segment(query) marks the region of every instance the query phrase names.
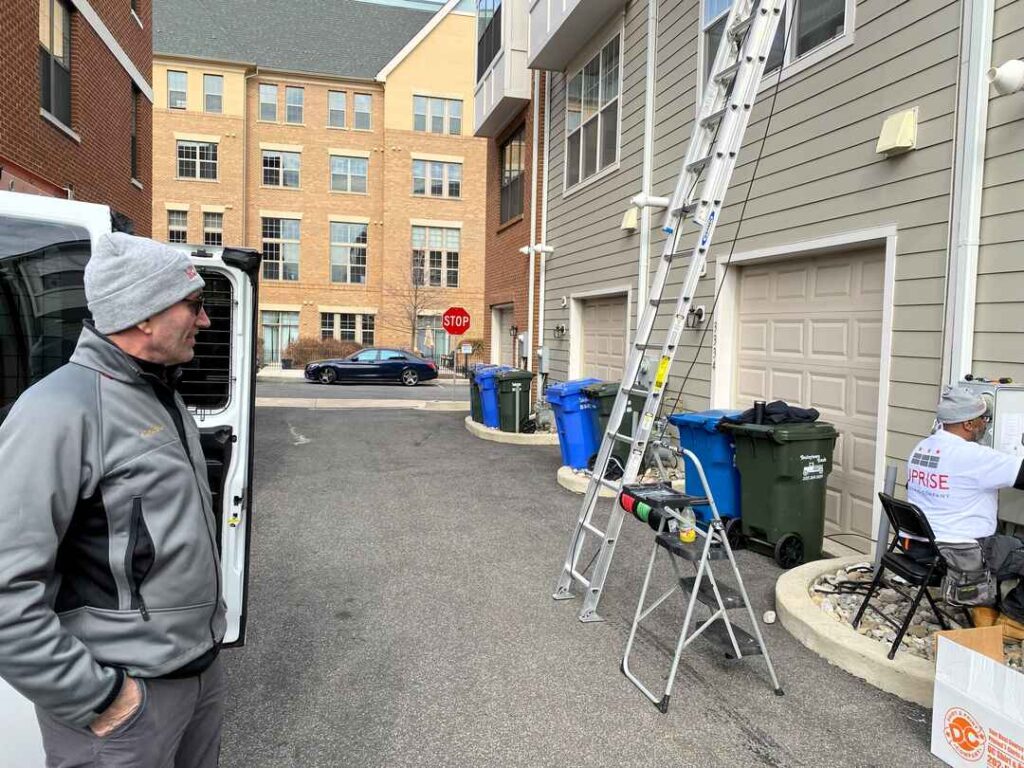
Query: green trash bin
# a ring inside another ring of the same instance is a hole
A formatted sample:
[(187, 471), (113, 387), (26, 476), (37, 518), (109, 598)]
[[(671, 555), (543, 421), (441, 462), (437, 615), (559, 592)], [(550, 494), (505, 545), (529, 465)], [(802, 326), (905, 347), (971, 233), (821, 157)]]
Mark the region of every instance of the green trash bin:
[[(620, 387), (620, 382), (602, 382), (584, 387), (583, 391), (598, 404), (598, 408), (592, 412), (597, 420), (599, 442), (603, 439), (608, 427), (609, 418)], [(645, 397), (641, 395), (631, 394), (627, 403), (626, 411), (620, 429), (620, 434), (632, 436), (641, 415), (645, 401)], [(624, 469), (629, 456), (630, 446), (625, 443), (616, 441), (611, 454), (619, 461)]]
[(735, 458), (741, 481), (741, 516), (743, 536), (750, 547), (770, 553), (781, 567), (788, 568), (820, 558), (824, 534), (826, 482), (833, 466), (833, 452), (838, 433), (832, 424), (824, 422), (757, 425), (724, 423), (720, 426), (735, 437)]
[(533, 372), (520, 369), (508, 369), (497, 374), (499, 425), (500, 431), (517, 433), (522, 431), (522, 427), (530, 414), (530, 394), (531, 384), (534, 377)]

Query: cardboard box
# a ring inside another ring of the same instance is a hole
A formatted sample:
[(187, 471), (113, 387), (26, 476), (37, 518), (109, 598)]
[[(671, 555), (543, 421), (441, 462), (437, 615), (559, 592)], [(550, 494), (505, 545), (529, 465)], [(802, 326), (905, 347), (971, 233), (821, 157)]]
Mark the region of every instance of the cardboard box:
[(1002, 663), (1002, 634), (999, 626), (939, 633), (932, 721), (931, 752), (949, 765), (958, 768), (1024, 768), (1024, 675)]

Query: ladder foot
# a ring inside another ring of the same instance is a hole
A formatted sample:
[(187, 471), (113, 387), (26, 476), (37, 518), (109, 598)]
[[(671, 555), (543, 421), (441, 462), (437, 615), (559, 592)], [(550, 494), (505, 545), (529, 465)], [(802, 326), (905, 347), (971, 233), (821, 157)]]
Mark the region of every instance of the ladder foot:
[(569, 589), (559, 589), (551, 595), (554, 600), (566, 600), (573, 599), (575, 596), (573, 592)]
[(670, 695), (666, 693), (656, 706), (662, 714), (666, 714), (669, 708)]
[(779, 697), (784, 696), (784, 692), (782, 688), (780, 687), (775, 689), (774, 690), (774, 694)]
[(597, 611), (589, 610), (591, 611), (582, 611), (578, 617), (581, 622), (586, 623), (593, 623), (602, 622), (605, 620), (595, 612)]

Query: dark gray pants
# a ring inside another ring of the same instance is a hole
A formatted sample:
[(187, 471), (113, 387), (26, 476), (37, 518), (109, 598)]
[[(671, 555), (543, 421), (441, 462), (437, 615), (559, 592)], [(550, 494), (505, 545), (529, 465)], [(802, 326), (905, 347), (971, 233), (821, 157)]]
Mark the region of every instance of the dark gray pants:
[(110, 735), (100, 738), (87, 729), (80, 729), (64, 724), (38, 708), (37, 713), (47, 759), (46, 768), (216, 768), (219, 762), (221, 728), (225, 706), (226, 679), (220, 658), (199, 676), (172, 680), (164, 679), (142, 680), (143, 702), (137, 714)]
[(1024, 621), (1024, 541), (1015, 536), (995, 535), (978, 540), (982, 547), (987, 567), (995, 574), (997, 581), (1018, 579), (1018, 583), (1001, 601), (1002, 612), (1018, 621)]

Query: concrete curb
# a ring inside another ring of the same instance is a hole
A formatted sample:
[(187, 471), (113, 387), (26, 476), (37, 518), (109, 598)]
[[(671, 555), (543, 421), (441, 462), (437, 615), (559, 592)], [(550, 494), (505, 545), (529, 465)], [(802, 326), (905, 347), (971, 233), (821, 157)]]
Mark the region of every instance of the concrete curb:
[(888, 645), (862, 636), (852, 628), (831, 618), (812, 602), (809, 593), (810, 584), (822, 574), (865, 560), (865, 555), (815, 561), (784, 573), (776, 583), (776, 611), (784, 627), (805, 646), (835, 665), (879, 688), (903, 699), (931, 708), (934, 683), (935, 666), (930, 662), (901, 650), (891, 662), (887, 657)]
[[(581, 495), (585, 493), (589, 484), (592, 473), (584, 470), (575, 470), (568, 466), (562, 465), (557, 472), (557, 481), (559, 485), (573, 493)], [(615, 496), (615, 492), (606, 487), (601, 487), (599, 493), (600, 497), (604, 497), (611, 498)]]
[(256, 407), (299, 408), (322, 410), (370, 409), (444, 411), (448, 412), (469, 410), (469, 403), (465, 401), (448, 401), (438, 400), (432, 401), (412, 400), (360, 399), (275, 398), (257, 397)]
[(521, 434), (505, 432), (487, 427), (472, 420), (472, 416), (465, 416), (465, 428), (476, 437), (486, 440), (505, 444), (522, 445), (542, 445), (547, 446), (558, 445), (558, 437), (556, 433), (543, 433)]

